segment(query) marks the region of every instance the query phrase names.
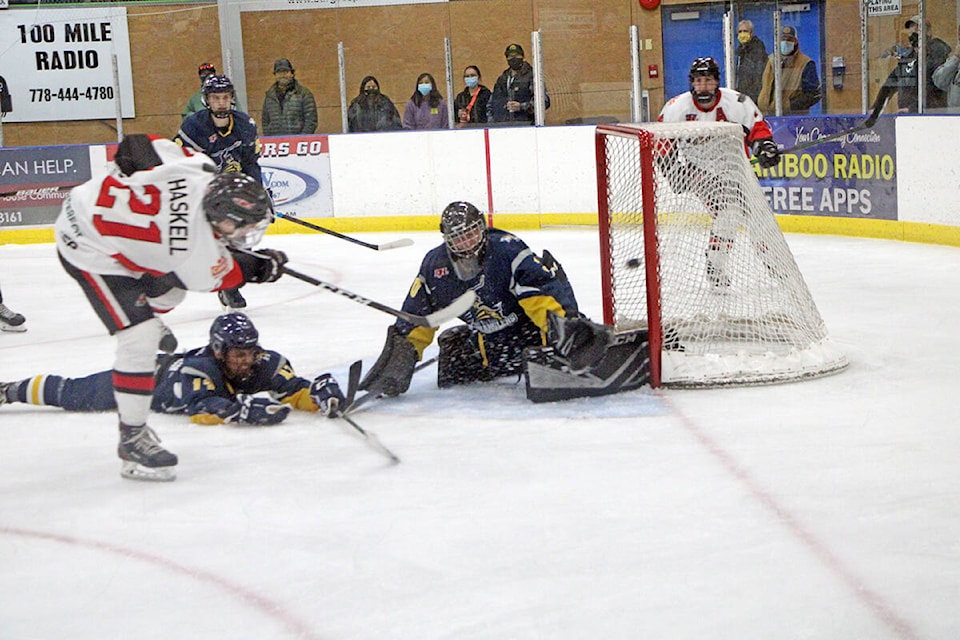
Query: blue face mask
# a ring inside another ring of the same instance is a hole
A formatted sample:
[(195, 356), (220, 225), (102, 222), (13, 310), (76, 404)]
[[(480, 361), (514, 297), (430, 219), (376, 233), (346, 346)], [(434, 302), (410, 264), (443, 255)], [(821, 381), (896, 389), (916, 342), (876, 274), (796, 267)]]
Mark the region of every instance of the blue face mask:
[(478, 85), (479, 79), (477, 76), (468, 76), (463, 78), (466, 86), (470, 88), (476, 87)]
[(429, 83), (422, 83), (417, 85), (418, 91), (424, 96), (428, 95), (432, 89), (432, 85)]
[(795, 49), (795, 43), (788, 41), (780, 41), (780, 50), (782, 55), (789, 55), (793, 53)]

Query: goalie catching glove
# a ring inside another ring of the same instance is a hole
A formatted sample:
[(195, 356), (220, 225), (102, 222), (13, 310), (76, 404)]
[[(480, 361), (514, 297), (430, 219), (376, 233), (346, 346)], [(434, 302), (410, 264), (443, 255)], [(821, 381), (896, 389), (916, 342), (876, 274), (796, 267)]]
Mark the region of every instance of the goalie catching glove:
[(370, 392), (377, 392), (390, 397), (395, 397), (407, 391), (411, 382), (418, 356), (417, 350), (405, 336), (398, 333), (395, 326), (391, 325), (388, 329), (386, 342), (378, 359), (359, 385), (358, 389)]
[(329, 418), (333, 418), (339, 415), (341, 407), (346, 403), (346, 399), (341, 390), (337, 382), (332, 375), (326, 373), (319, 376), (311, 383), (310, 390), (310, 396), (313, 401), (318, 407), (321, 414)]
[(612, 339), (613, 332), (611, 327), (595, 323), (582, 316), (564, 317), (550, 311), (548, 315), (548, 325), (547, 340), (559, 355), (568, 361), (571, 369), (575, 373), (587, 370), (602, 359)]
[(289, 405), (282, 404), (267, 398), (262, 398), (247, 394), (237, 394), (236, 399), (239, 408), (234, 413), (227, 417), (226, 422), (236, 422), (257, 425), (273, 425), (278, 424), (286, 418), (291, 409)]
[(753, 145), (753, 153), (757, 160), (760, 167), (765, 169), (773, 167), (779, 163), (780, 157), (780, 153), (775, 142), (771, 138), (766, 138), (755, 141)]

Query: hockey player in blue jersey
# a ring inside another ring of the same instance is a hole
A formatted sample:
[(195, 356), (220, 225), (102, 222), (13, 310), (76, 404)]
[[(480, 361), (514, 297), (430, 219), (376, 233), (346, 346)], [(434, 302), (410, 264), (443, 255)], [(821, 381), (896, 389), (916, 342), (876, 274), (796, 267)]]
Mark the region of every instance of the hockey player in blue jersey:
[[(296, 375), (290, 362), (279, 353), (261, 348), (257, 329), (246, 315), (234, 312), (217, 317), (211, 325), (208, 345), (178, 355), (160, 355), (157, 362), (156, 383), (151, 408), (155, 412), (189, 415), (192, 422), (207, 425), (230, 423), (235, 424), (274, 425), (284, 420), (292, 408), (307, 411), (318, 411), (328, 417), (336, 417), (344, 398), (337, 382), (328, 372), (311, 381)], [(112, 371), (105, 371), (81, 378), (66, 378), (54, 375), (38, 375), (16, 382), (0, 384), (0, 405), (17, 402), (60, 407), (69, 411), (111, 411), (117, 408), (113, 390)], [(265, 392), (271, 397), (253, 396)]]
[[(210, 75), (205, 79), (201, 90), (206, 108), (195, 113), (184, 120), (174, 140), (179, 144), (202, 152), (214, 160), (220, 172), (243, 172), (262, 184), (262, 172), (258, 163), (260, 147), (256, 123), (249, 115), (234, 108), (236, 95), (232, 81), (225, 75)], [(246, 302), (237, 288), (217, 292), (224, 307), (237, 309), (246, 307)]]
[[(610, 335), (606, 329), (580, 316), (574, 292), (560, 265), (545, 250), (543, 259), (537, 255), (517, 236), (495, 228), (488, 228), (483, 214), (469, 202), (458, 201), (448, 205), (442, 213), (440, 228), (445, 242), (427, 253), (402, 306), (403, 312), (426, 315), (446, 306), (467, 290), (472, 288), (477, 296), (474, 306), (459, 318), (466, 324), (446, 330), (439, 335), (438, 386), (442, 388), (474, 382), (487, 382), (503, 376), (519, 375), (523, 372), (525, 348), (551, 344), (563, 349), (565, 358), (575, 352), (584, 358), (578, 365), (586, 367), (602, 354)], [(414, 325), (399, 319), (389, 330), (383, 352), (360, 385), (360, 389), (396, 396), (408, 390), (416, 361), (422, 359), (424, 350), (432, 342), (436, 329)]]

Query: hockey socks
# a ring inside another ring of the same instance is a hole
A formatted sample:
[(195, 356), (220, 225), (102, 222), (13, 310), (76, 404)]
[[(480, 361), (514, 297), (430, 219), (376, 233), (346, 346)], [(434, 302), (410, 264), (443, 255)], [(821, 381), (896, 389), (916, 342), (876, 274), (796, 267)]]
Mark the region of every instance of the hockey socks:
[(39, 375), (9, 384), (6, 389), (6, 398), (8, 402), (18, 402), (36, 405), (61, 406), (61, 393), (65, 380), (62, 376), (50, 375)]

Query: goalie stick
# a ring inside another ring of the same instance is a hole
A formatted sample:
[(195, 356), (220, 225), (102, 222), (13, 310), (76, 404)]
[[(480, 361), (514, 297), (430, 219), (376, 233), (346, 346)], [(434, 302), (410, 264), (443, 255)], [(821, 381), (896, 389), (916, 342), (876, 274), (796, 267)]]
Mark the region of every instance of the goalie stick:
[(302, 220), (294, 216), (277, 211), (275, 211), (275, 216), (282, 219), (292, 222), (313, 230), (331, 235), (340, 239), (374, 250), (381, 251), (414, 245), (413, 241), (409, 238), (405, 238), (381, 244), (369, 243), (315, 224)]
[[(381, 389), (375, 387), (356, 399), (348, 393), (347, 397), (348, 401), (346, 407), (342, 413), (349, 414), (370, 401), (381, 397)], [(418, 364), (414, 369), (414, 374), (438, 361), (439, 357), (435, 356)], [(356, 364), (362, 364), (362, 362), (358, 361)]]

